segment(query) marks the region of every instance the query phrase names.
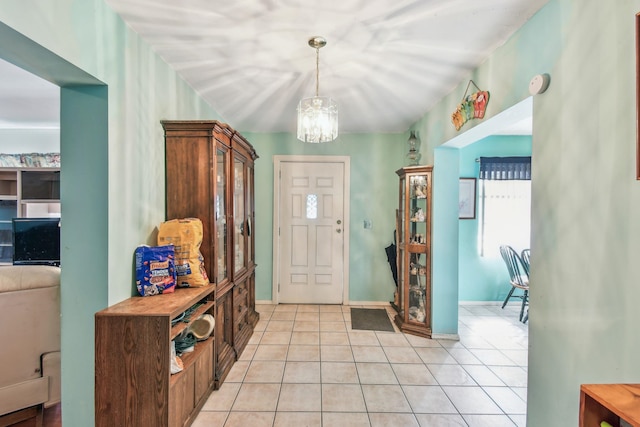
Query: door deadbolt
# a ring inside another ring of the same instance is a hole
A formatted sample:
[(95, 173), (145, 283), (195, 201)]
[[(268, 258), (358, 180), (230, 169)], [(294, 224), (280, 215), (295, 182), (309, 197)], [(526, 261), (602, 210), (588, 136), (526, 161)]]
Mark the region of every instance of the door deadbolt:
[(337, 223), (338, 225), (342, 223), (342, 221), (341, 220), (337, 220)]

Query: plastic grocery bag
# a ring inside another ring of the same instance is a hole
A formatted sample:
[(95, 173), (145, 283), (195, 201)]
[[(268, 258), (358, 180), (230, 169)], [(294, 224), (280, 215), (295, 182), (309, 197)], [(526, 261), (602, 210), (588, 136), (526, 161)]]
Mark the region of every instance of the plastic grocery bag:
[(200, 247), (203, 239), (203, 228), (201, 220), (196, 218), (187, 218), (183, 219), (175, 219), (164, 222), (160, 225), (158, 235), (158, 244), (163, 245), (172, 244), (175, 248), (175, 262), (177, 282), (176, 283), (178, 287), (201, 287), (209, 284), (208, 277), (204, 267), (204, 260), (200, 251)]

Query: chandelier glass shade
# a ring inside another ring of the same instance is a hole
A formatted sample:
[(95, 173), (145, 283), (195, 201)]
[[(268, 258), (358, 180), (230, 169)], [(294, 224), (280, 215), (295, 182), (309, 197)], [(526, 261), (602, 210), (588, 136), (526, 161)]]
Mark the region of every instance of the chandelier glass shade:
[(297, 130), (297, 138), (302, 141), (309, 143), (316, 143), (329, 142), (335, 140), (338, 135), (338, 108), (336, 102), (327, 97), (317, 97), (305, 98), (299, 102), (297, 110), (298, 117)]
[(319, 97), (319, 49), (326, 44), (326, 40), (321, 37), (313, 37), (308, 42), (310, 46), (316, 49), (316, 96), (300, 100), (297, 109), (297, 138), (303, 142), (314, 143), (330, 142), (336, 139), (338, 135), (338, 104), (329, 97)]

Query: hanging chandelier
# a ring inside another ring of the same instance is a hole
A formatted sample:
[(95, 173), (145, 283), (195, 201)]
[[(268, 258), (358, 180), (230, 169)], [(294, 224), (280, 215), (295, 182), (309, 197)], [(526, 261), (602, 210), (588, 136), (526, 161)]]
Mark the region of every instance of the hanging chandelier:
[(308, 42), (309, 46), (316, 49), (316, 96), (308, 98), (301, 99), (297, 108), (297, 138), (303, 142), (312, 143), (330, 142), (336, 139), (338, 135), (338, 105), (329, 97), (319, 97), (319, 48), (326, 46), (326, 41), (323, 37), (317, 36), (311, 38)]

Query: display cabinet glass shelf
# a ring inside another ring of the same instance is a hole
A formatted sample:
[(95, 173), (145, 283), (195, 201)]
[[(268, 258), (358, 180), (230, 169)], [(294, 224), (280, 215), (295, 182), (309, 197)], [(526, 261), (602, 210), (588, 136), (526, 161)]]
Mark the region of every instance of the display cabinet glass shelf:
[(396, 171), (399, 177), (399, 203), (397, 213), (397, 243), (398, 285), (396, 303), (397, 314), (395, 318), (395, 322), (401, 331), (425, 337), (431, 337), (431, 248), (432, 166), (409, 166)]

